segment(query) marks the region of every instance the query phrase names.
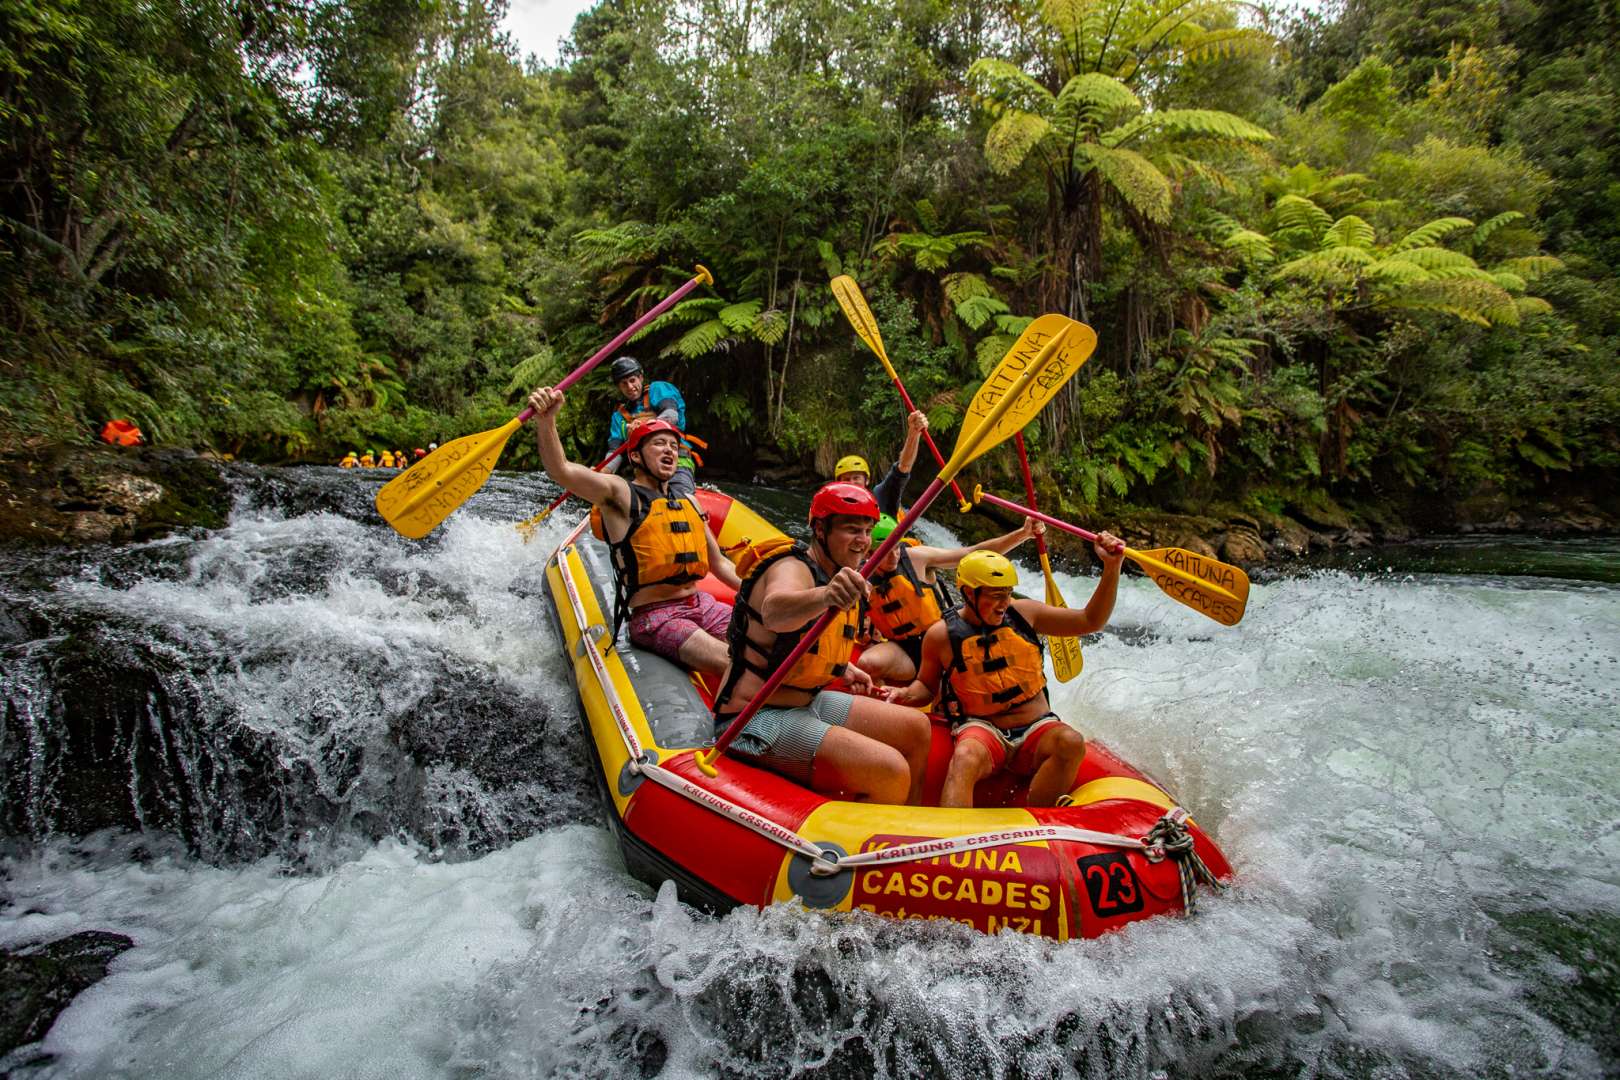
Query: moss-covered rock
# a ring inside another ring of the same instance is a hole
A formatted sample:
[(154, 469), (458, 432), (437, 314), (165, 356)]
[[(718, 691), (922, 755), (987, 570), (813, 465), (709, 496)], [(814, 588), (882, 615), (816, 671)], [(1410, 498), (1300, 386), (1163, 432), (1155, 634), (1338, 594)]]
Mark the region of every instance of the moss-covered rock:
[(157, 537), (179, 527), (221, 527), (229, 514), (230, 498), (219, 464), (182, 450), (58, 444), (0, 457), (0, 540), (19, 540), (55, 544), (123, 542)]

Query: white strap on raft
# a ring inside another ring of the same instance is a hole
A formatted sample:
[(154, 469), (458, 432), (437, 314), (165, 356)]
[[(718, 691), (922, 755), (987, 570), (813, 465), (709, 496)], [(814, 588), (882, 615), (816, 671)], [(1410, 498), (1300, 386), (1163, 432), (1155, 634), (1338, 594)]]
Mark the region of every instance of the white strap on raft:
[(862, 866), (903, 863), (1002, 845), (1048, 841), (1068, 841), (1144, 851), (1152, 862), (1181, 853), (1167, 850), (1166, 840), (1178, 830), (1184, 835), (1188, 812), (1175, 806), (1144, 839), (1066, 826), (1040, 825), (920, 841), (902, 846), (843, 855), (825, 849), (788, 828), (743, 807), (659, 765), (644, 762), (639, 739), (608, 674), (601, 651), (586, 624), (586, 617), (573, 574), (566, 561), (566, 551), (584, 527), (583, 522), (554, 553), (577, 625), (583, 627), (580, 646), (588, 653), (597, 683), (612, 712), (630, 758), (629, 769), (811, 860), (811, 874), (826, 876)]

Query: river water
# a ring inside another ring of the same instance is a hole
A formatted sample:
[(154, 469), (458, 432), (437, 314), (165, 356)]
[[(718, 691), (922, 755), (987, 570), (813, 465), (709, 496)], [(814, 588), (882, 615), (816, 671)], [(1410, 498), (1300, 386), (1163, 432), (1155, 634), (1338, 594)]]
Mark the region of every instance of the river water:
[[(1467, 558), (1435, 564), (1383, 550), (1352, 568), (1300, 568), (1256, 581), (1243, 624), (1224, 629), (1175, 604), (1138, 575), (1125, 580), (1111, 630), (1085, 643), (1085, 673), (1053, 693), (1057, 708), (1170, 786), (1226, 849), (1239, 881), (1189, 920), (1158, 919), (1097, 940), (1069, 944), (779, 908), (708, 918), (626, 876), (595, 799), (572, 691), (540, 593), (542, 559), (578, 513), (562, 510), (527, 547), (511, 526), (554, 491), (537, 478), (500, 475), (426, 542), (400, 540), (369, 509), (380, 476), (325, 470), (243, 470), (233, 519), (220, 531), (107, 551), (0, 555), (0, 821), (9, 837), (0, 866), (0, 948), (16, 948), (87, 928), (120, 931), (137, 942), (37, 1045), (0, 1062), (25, 1077), (866, 1077), (1594, 1077), (1620, 1074), (1620, 688), (1620, 542), (1523, 546), (1561, 566), (1479, 554), (1493, 539), (1453, 543)], [(1083, 604), (1091, 582), (1062, 574), (1064, 596)]]

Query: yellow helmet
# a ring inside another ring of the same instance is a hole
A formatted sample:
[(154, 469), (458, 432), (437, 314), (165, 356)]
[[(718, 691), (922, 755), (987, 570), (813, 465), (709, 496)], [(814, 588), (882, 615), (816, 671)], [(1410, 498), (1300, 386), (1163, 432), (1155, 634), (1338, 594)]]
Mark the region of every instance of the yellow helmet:
[(976, 588), (983, 587), (1011, 587), (1018, 584), (1018, 576), (1015, 565), (1004, 555), (981, 549), (972, 553), (962, 559), (957, 569), (957, 581), (960, 586)]
[(864, 458), (858, 455), (846, 455), (838, 460), (834, 470), (834, 478), (840, 477), (848, 473), (858, 472), (870, 477), (871, 472), (870, 466)]

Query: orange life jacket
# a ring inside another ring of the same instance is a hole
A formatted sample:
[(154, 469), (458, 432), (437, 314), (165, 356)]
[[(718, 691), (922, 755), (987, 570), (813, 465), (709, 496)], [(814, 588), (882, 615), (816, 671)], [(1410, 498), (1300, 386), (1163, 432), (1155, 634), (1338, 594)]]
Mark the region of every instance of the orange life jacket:
[(952, 656), (942, 689), (942, 702), (945, 714), (953, 720), (994, 717), (1030, 700), (1045, 689), (1044, 650), (1037, 633), (1015, 609), (1009, 607), (1002, 623), (995, 628), (970, 626), (958, 606), (944, 615)]
[(923, 582), (910, 562), (909, 553), (902, 547), (895, 570), (872, 576), (873, 596), (869, 609), (869, 616), (876, 629), (887, 639), (896, 641), (919, 636), (942, 617), (942, 611), (948, 604), (939, 585), (930, 585)]
[[(654, 585), (680, 585), (700, 580), (709, 573), (707, 541), (704, 522), (693, 499), (675, 498), (631, 482), (629, 486), (631, 500), (628, 530), (620, 541), (609, 543), (615, 572), (616, 615), (615, 630), (628, 616), (628, 601), (639, 589)], [(593, 507), (590, 518), (593, 535), (606, 540), (600, 508)]]
[[(727, 635), (731, 662), (730, 675), (715, 698), (715, 710), (718, 715), (746, 670), (766, 680), (784, 663), (814, 620), (795, 631), (776, 633), (774, 643), (763, 644), (748, 632), (751, 626), (763, 623), (763, 616), (751, 604), (752, 593), (767, 568), (783, 558), (796, 558), (809, 567), (816, 587), (826, 586), (830, 579), (804, 544), (787, 537), (775, 537), (748, 548), (735, 562), (741, 585), (735, 597), (732, 616)], [(793, 666), (779, 688), (815, 693), (843, 675), (853, 651), (862, 606), (858, 603), (836, 613), (818, 639)]]

